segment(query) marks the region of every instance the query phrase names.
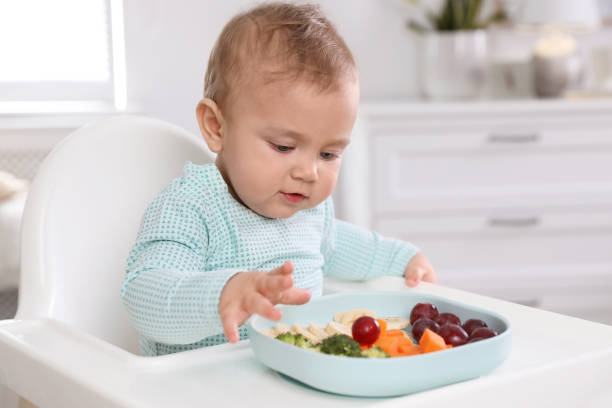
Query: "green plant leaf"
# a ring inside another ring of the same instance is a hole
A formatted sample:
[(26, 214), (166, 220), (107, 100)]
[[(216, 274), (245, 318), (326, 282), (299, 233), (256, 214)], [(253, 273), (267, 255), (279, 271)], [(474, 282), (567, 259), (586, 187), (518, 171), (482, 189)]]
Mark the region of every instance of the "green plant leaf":
[[(428, 10), (424, 10), (425, 17), (434, 30), (441, 31), (473, 30), (483, 28), (494, 22), (507, 21), (507, 15), (502, 3), (498, 1), (496, 10), (489, 18), (479, 21), (481, 11), (483, 4), (483, 0), (444, 0), (441, 9), (437, 14)], [(406, 25), (413, 31), (420, 32), (431, 29), (418, 22), (411, 22)]]
[(454, 30), (461, 30), (464, 24), (463, 7), (465, 2), (462, 0), (450, 0), (452, 5), (453, 17), (453, 21), (451, 29)]
[(480, 9), (482, 6), (482, 0), (471, 0), (468, 5), (468, 10), (466, 19), (468, 22), (468, 29), (474, 30), (480, 27), (477, 20), (480, 13)]

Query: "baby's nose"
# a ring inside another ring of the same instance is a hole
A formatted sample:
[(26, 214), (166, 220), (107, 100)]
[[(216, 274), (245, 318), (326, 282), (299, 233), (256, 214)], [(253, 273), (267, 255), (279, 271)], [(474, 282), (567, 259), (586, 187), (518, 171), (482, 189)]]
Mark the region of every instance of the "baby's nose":
[(316, 160), (300, 160), (293, 166), (292, 171), (292, 176), (293, 178), (302, 180), (306, 182), (315, 182), (318, 178), (318, 168)]

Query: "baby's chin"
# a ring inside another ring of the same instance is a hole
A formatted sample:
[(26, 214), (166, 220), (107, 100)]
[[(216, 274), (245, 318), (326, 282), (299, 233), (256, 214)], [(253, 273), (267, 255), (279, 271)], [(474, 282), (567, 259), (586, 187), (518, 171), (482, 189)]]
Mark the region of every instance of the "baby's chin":
[(305, 209), (291, 209), (283, 210), (259, 211), (250, 209), (259, 215), (266, 218), (273, 219), (286, 219), (290, 218), (298, 212)]
[(252, 207), (248, 207), (253, 211), (259, 215), (266, 218), (275, 219), (286, 219), (290, 218), (297, 213), (301, 211), (307, 210), (315, 206), (304, 206), (296, 207), (288, 206), (284, 206), (280, 208), (273, 208), (255, 209)]

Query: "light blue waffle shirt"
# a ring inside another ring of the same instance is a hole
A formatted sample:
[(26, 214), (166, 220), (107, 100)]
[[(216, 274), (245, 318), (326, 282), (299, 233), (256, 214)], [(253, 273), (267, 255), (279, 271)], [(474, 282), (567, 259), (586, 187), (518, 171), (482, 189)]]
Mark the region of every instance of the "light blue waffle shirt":
[[(141, 335), (140, 343), (142, 355), (162, 355), (226, 342), (218, 309), (220, 294), (229, 278), (241, 271), (270, 270), (281, 265), (288, 259), (294, 262), (294, 286), (311, 289), (313, 298), (322, 294), (323, 275), (352, 280), (364, 280), (385, 275), (402, 276), (407, 263), (419, 249), (407, 242), (391, 239), (334, 218), (333, 204), (330, 198), (314, 208), (301, 211), (286, 219), (273, 219), (260, 216), (234, 199), (215, 164), (197, 165), (189, 162), (184, 165), (183, 175), (170, 183), (151, 203), (144, 214), (136, 240), (129, 254), (126, 275), (121, 292), (122, 299), (135, 326)], [(245, 325), (239, 328), (241, 339), (247, 338)]]

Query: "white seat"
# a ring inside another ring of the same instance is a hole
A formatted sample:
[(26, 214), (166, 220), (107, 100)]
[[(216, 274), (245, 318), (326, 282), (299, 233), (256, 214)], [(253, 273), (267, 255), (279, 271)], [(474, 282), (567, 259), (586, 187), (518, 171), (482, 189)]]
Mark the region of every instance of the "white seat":
[[(68, 328), (76, 333), (84, 332), (100, 340), (132, 353), (138, 353), (138, 337), (120, 300), (120, 289), (124, 277), (127, 255), (137, 233), (141, 218), (148, 204), (172, 179), (181, 175), (185, 161), (201, 164), (212, 162), (213, 157), (201, 139), (174, 125), (155, 119), (133, 116), (118, 116), (84, 126), (59, 143), (43, 162), (31, 186), (24, 213), (22, 231), (22, 263), (18, 311), (15, 319), (0, 323), (0, 382), (35, 400), (37, 396), (17, 381), (20, 375), (5, 361), (18, 354), (17, 327), (43, 319), (52, 319), (40, 327)], [(36, 361), (36, 342), (45, 343), (43, 332), (40, 337), (19, 352)], [(44, 360), (48, 345), (44, 345), (39, 357)], [(20, 332), (26, 344), (28, 337)]]

